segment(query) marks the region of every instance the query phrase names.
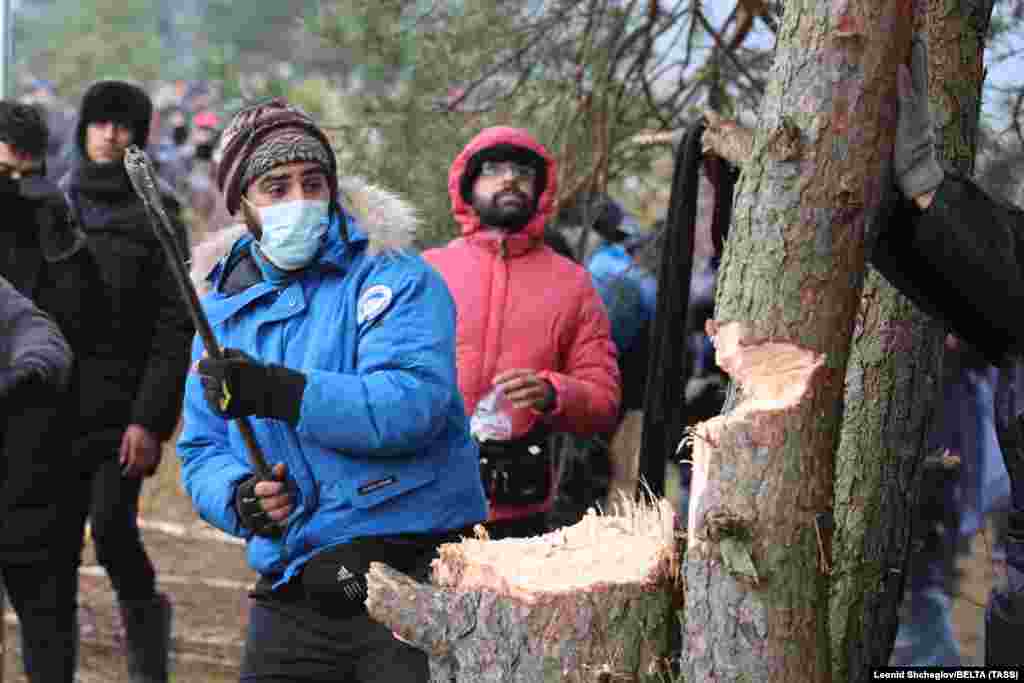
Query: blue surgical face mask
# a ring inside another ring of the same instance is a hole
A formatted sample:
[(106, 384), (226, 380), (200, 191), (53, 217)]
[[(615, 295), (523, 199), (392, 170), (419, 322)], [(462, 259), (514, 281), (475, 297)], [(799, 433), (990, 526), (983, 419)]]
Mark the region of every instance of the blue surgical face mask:
[(328, 200), (298, 200), (259, 208), (263, 232), (259, 242), (260, 252), (275, 266), (283, 270), (298, 270), (308, 265), (316, 255), (320, 248), (328, 229)]

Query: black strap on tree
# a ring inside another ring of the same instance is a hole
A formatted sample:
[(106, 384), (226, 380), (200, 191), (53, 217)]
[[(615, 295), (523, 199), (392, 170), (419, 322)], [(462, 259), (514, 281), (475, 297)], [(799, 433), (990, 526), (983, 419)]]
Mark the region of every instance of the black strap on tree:
[[(669, 205), (658, 273), (658, 291), (656, 311), (651, 332), (650, 353), (644, 404), (644, 415), (640, 461), (640, 474), (654, 496), (664, 496), (666, 461), (674, 455), (683, 436), (686, 424), (685, 389), (692, 372), (692, 362), (687, 343), (687, 322), (696, 233), (699, 175), (702, 158), (701, 143), (705, 124), (702, 118), (688, 129), (676, 153)], [(727, 234), (737, 171), (715, 156), (706, 161), (706, 171), (715, 188), (715, 208), (712, 227), (712, 237), (716, 254), (720, 254)]]

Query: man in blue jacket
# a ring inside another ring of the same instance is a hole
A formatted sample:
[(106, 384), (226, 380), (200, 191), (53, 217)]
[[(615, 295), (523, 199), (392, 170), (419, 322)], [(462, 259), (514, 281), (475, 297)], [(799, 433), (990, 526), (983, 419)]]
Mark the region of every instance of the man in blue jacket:
[[(401, 641), (365, 613), (365, 571), (372, 560), (424, 579), (437, 547), (487, 516), (477, 456), (456, 382), (454, 303), (441, 277), (418, 257), (402, 250), (416, 227), (411, 210), (388, 193), (350, 180), (338, 183), (335, 156), (324, 134), (305, 113), (278, 99), (244, 108), (232, 120), (219, 143), (222, 160), (217, 181), (233, 216), (245, 200), (260, 217), (227, 250), (206, 278), (210, 291), (202, 302), (227, 360), (205, 358), (198, 338), (193, 349), (194, 368), (186, 386), (183, 433), (178, 444), (185, 486), (203, 519), (248, 541), (248, 562), (262, 576), (254, 592), (241, 681), (428, 681), (427, 656)], [(245, 445), (230, 418), (248, 417), (274, 473), (262, 481), (248, 464)]]

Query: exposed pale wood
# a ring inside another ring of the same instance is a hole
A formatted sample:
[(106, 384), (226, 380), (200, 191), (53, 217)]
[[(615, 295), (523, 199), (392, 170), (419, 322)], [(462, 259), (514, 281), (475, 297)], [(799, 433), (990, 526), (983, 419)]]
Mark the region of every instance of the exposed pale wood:
[(430, 654), (433, 681), (493, 683), (615, 680), (635, 681), (666, 666), (671, 632), (677, 628), (678, 560), (672, 506), (663, 500), (656, 507), (636, 506), (624, 515), (587, 515), (580, 523), (536, 538), (499, 540), (469, 539), (442, 547), (439, 559), (435, 560), (432, 585), (420, 584), (385, 565), (373, 563), (368, 574), (368, 608), (371, 616), (392, 628), (398, 636)]

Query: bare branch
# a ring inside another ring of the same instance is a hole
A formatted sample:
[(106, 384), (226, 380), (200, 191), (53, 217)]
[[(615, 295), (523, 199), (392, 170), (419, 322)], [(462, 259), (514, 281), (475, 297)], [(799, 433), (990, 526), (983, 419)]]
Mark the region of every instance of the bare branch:
[(696, 18), (713, 38), (719, 48), (732, 62), (740, 73), (746, 77), (753, 85), (763, 92), (764, 83), (752, 75), (736, 56), (735, 50), (726, 46), (720, 35), (715, 30), (701, 12)]

